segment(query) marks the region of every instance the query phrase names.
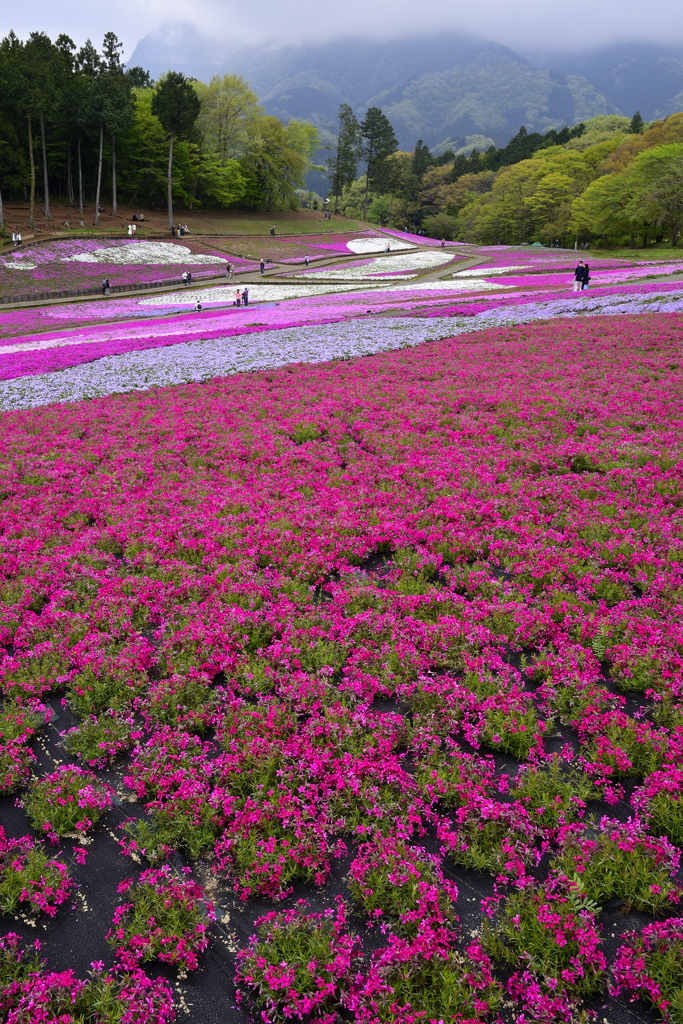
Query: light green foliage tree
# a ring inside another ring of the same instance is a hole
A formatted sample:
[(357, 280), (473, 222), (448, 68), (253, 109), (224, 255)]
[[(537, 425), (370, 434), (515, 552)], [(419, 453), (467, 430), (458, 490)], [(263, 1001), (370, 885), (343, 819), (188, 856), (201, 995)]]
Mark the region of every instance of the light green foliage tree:
[(198, 81), (193, 83), (201, 103), (197, 126), (203, 148), (223, 161), (231, 159), (238, 160), (247, 154), (253, 141), (259, 137), (261, 124), (264, 114), (256, 95), (240, 75), (233, 74), (222, 76), (214, 76), (208, 85)]
[[(365, 203), (366, 187), (366, 176), (362, 175), (357, 180), (344, 187), (341, 195), (339, 199), (339, 213), (345, 218), (362, 220)], [(369, 191), (368, 196), (370, 205), (378, 198), (375, 193)]]
[(632, 217), (644, 217), (667, 228), (672, 247), (676, 246), (683, 222), (683, 143), (659, 146), (645, 151), (637, 158), (628, 174), (628, 187), (632, 188), (632, 195), (626, 209)]
[(582, 135), (569, 141), (566, 145), (567, 149), (583, 152), (590, 147), (618, 136), (622, 136), (631, 132), (631, 119), (618, 115), (600, 115), (584, 122), (585, 130)]
[(168, 179), (168, 224), (170, 229), (173, 224), (173, 197), (172, 184), (173, 148), (175, 139), (186, 137), (192, 132), (200, 111), (200, 100), (191, 83), (181, 72), (169, 72), (160, 82), (152, 100), (152, 112), (159, 120), (169, 139)]
[(295, 189), (303, 187), (303, 179), (308, 167), (308, 158), (290, 146), (290, 139), (301, 141), (299, 134), (289, 133), (277, 118), (270, 116), (262, 119), (259, 138), (253, 144), (242, 165), (251, 181), (251, 188), (247, 187), (246, 195), (254, 205), (263, 204), (269, 210), (275, 207), (298, 206)]

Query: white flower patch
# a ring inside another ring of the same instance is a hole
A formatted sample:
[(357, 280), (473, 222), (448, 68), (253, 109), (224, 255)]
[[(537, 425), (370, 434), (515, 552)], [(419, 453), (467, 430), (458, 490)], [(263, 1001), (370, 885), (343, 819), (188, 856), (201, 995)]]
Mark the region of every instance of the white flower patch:
[(455, 293), (474, 291), (474, 292), (495, 291), (503, 290), (515, 287), (514, 285), (508, 285), (480, 280), (463, 280), (461, 281), (443, 280), (429, 282), (406, 284), (403, 288), (412, 292), (417, 290), (432, 291), (443, 291)]
[[(278, 301), (355, 290), (354, 285), (317, 284), (298, 285), (260, 284), (247, 285), (249, 292), (249, 302)], [(204, 289), (193, 289), (163, 294), (140, 300), (140, 305), (151, 306), (176, 305), (194, 305), (198, 301), (204, 304), (210, 303), (231, 304), (235, 301), (237, 286), (220, 286)], [(241, 294), (244, 286), (240, 284), (239, 289)]]
[(339, 324), (307, 325), (221, 339), (199, 340), (174, 345), (110, 356), (64, 370), (0, 382), (0, 410), (29, 408), (55, 402), (75, 401), (107, 395), (200, 381), (241, 372), (274, 368), (300, 362), (324, 362), (333, 359), (344, 359), (407, 347), (454, 335), (452, 320), (427, 320), (423, 318), (368, 318), (361, 321), (347, 321)]
[(62, 262), (103, 263), (132, 265), (137, 264), (166, 264), (170, 265), (191, 264), (224, 264), (228, 262), (227, 258), (216, 255), (200, 254), (193, 253), (189, 247), (175, 243), (155, 241), (140, 241), (96, 249), (92, 251), (79, 253), (62, 259)]
[(392, 237), (377, 237), (375, 238), (364, 238), (352, 239), (346, 243), (348, 249), (352, 252), (359, 254), (379, 252), (383, 252), (387, 243), (391, 246), (391, 251), (402, 249), (415, 248), (411, 244), (398, 240)]
[(529, 269), (534, 269), (530, 266), (510, 266), (494, 268), (490, 268), (476, 267), (454, 272), (453, 276), (464, 277), (486, 277), (504, 274), (510, 272), (519, 271)]
[(17, 270), (21, 271), (26, 270), (33, 270), (37, 269), (36, 265), (28, 261), (14, 261), (10, 262), (4, 262), (3, 265), (4, 269), (11, 270)]
[[(407, 254), (394, 256), (393, 254), (371, 260), (362, 266), (351, 267), (342, 265), (313, 271), (313, 275), (291, 275), (295, 277), (314, 276), (318, 278), (333, 278), (337, 280), (377, 280), (389, 282), (393, 280), (411, 280), (421, 269), (429, 269), (450, 262), (451, 256), (429, 252), (419, 252), (411, 255)], [(407, 273), (393, 273), (402, 271)]]

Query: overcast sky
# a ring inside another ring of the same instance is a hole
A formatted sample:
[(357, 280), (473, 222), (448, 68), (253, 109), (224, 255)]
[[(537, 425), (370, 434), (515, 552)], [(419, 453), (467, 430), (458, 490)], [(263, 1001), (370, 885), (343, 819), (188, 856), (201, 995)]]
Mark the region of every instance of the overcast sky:
[(418, 33), (428, 35), (447, 29), (475, 34), (525, 51), (546, 50), (590, 49), (615, 41), (644, 40), (674, 45), (683, 43), (683, 20), (680, 0), (595, 0), (591, 3), (562, 0), (432, 0), (428, 5), (401, 0), (346, 0), (342, 3), (321, 3), (317, 0), (258, 0), (249, 4), (241, 0), (117, 0), (111, 4), (89, 0), (24, 0), (20, 5), (0, 0), (0, 28), (4, 36), (11, 28), (23, 39), (31, 30), (44, 30), (53, 37), (64, 31), (80, 44), (88, 35), (98, 44), (106, 30), (113, 30), (124, 42), (129, 57), (138, 41), (147, 33), (172, 20), (190, 23), (216, 40), (220, 36), (238, 43), (292, 42), (358, 35), (381, 39)]

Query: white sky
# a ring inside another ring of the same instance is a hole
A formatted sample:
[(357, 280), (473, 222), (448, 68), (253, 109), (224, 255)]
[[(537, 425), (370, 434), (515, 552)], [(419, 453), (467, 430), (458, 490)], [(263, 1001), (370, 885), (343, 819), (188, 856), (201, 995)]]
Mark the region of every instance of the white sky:
[(431, 36), (444, 29), (470, 33), (526, 51), (592, 49), (613, 42), (632, 40), (674, 45), (683, 43), (683, 23), (680, 0), (595, 0), (590, 4), (577, 5), (560, 0), (433, 0), (426, 7), (408, 0), (347, 0), (342, 4), (321, 3), (317, 0), (261, 0), (254, 4), (224, 0), (119, 0), (116, 4), (94, 3), (90, 0), (26, 0), (18, 6), (4, 0), (0, 6), (0, 35), (12, 29), (23, 39), (31, 30), (44, 30), (53, 38), (65, 31), (80, 45), (88, 35), (99, 45), (105, 31), (113, 30), (125, 43), (126, 57), (131, 55), (137, 42), (148, 32), (168, 22), (188, 22), (202, 32), (239, 43), (277, 43), (310, 41), (345, 36), (360, 36), (381, 39), (419, 34)]

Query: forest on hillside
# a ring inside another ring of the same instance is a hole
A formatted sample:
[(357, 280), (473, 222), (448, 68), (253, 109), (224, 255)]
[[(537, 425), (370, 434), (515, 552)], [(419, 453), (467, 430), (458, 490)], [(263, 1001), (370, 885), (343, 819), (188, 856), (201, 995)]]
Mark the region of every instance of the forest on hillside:
[(218, 77), (207, 85), (171, 71), (154, 83), (141, 67), (126, 68), (121, 61), (122, 45), (113, 33), (106, 33), (101, 52), (89, 41), (78, 50), (70, 37), (61, 34), (54, 43), (43, 33), (32, 33), (25, 42), (10, 33), (0, 44), (0, 227), (2, 223), (2, 198), (29, 200), (31, 223), (38, 214), (51, 222), (50, 197), (68, 201), (83, 215), (83, 202), (109, 203), (115, 216), (119, 200), (171, 207), (172, 198), (186, 208), (225, 208), (238, 204), (248, 209), (299, 206), (298, 189), (302, 189), (312, 154), (319, 146), (314, 125), (293, 119), (285, 126), (278, 118), (266, 115), (250, 87), (237, 74)]
[[(613, 245), (667, 240), (676, 246), (683, 226), (683, 112), (646, 125), (640, 116), (602, 115), (541, 134), (522, 127), (506, 146), (468, 153), (447, 151), (436, 157), (420, 138), (410, 152), (399, 150), (395, 130), (383, 110), (371, 105), (360, 122), (348, 104), (339, 105), (336, 136), (324, 151), (315, 125), (300, 119), (282, 120), (266, 114), (256, 94), (239, 74), (216, 76), (207, 84), (170, 71), (153, 83), (145, 69), (123, 65), (119, 40), (107, 32), (100, 52), (89, 40), (79, 50), (66, 34), (53, 41), (43, 33), (33, 33), (23, 42), (11, 32), (0, 44), (0, 229), (2, 225), (2, 199), (28, 201), (31, 225), (39, 215), (51, 224), (50, 197), (70, 203), (83, 216), (84, 201), (94, 202), (97, 224), (101, 202), (109, 204), (115, 216), (119, 200), (168, 209), (170, 225), (174, 201), (187, 209), (296, 209), (303, 200), (348, 217), (424, 232), (434, 237), (488, 244), (542, 243), (563, 245), (585, 242)], [(326, 153), (327, 198), (306, 193), (304, 184), (315, 154)]]
[[(389, 218), (394, 225), (424, 231), (433, 237), (487, 244), (541, 243), (565, 245), (584, 242), (612, 245), (669, 241), (673, 247), (678, 243), (683, 225), (683, 112), (646, 126), (637, 112), (632, 119), (615, 115), (600, 116), (570, 128), (533, 135), (523, 127), (507, 146), (480, 154), (475, 148), (469, 157), (446, 153), (437, 159), (419, 142), (412, 153), (393, 151), (370, 183), (369, 219), (378, 222)], [(365, 199), (367, 180), (365, 176), (343, 185), (337, 206), (346, 216), (359, 216)]]

